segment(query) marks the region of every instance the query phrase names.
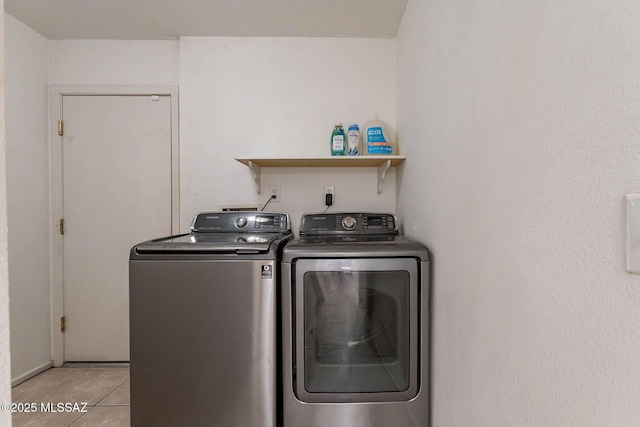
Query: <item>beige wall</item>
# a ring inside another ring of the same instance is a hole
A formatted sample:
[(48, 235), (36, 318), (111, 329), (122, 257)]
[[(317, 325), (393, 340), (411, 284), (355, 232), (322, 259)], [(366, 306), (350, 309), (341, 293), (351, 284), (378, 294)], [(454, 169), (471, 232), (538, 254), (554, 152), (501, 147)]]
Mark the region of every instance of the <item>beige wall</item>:
[(5, 14), (6, 133), (7, 137), (7, 190), (9, 238), (9, 261), (12, 367), (12, 377), (15, 383), (49, 367), (51, 363), (51, 341), (50, 242), (49, 235), (51, 214), (49, 200), (50, 185), (48, 119), (49, 114), (48, 61), (48, 41), (43, 37), (11, 16)]
[[(0, 19), (0, 58), (2, 58), (0, 69), (0, 403), (6, 403), (11, 402), (11, 390), (10, 339), (9, 316), (9, 295), (7, 225), (6, 160), (5, 107), (5, 83), (4, 60), (5, 53), (4, 32), (4, 19), (3, 15)], [(0, 415), (0, 426), (11, 426), (11, 413), (2, 411)], [(4, 1), (0, 0), (0, 7), (4, 8)]]
[[(395, 118), (395, 40), (382, 39), (208, 38), (188, 38), (180, 41), (72, 40), (48, 41), (9, 15), (5, 15), (8, 23), (8, 95), (10, 102), (8, 113), (9, 153), (9, 253), (12, 299), (14, 367), (13, 378), (18, 381), (47, 366), (51, 358), (51, 331), (49, 237), (51, 220), (49, 204), (48, 85), (171, 85), (180, 87), (181, 223), (185, 231), (196, 211), (217, 209), (226, 204), (263, 205), (269, 196), (257, 194), (248, 168), (233, 160), (235, 156), (308, 156), (329, 154), (329, 139), (333, 124), (338, 121), (363, 123), (374, 110), (393, 125)], [(389, 172), (381, 195), (376, 192), (376, 169), (288, 169), (271, 168), (263, 170), (263, 186), (280, 185), (282, 202), (270, 204), (269, 209), (290, 212), (296, 226), (301, 213), (324, 209), (324, 185), (336, 186), (334, 210), (395, 210), (395, 169)]]
[(590, 0), (579, 2), (475, 2), (436, 0), (409, 2), (398, 38), (398, 124), (407, 161), (398, 173), (399, 189), (398, 207), (407, 233), (427, 243), (435, 255), (433, 417), (436, 426), (538, 426), (637, 425), (640, 415), (640, 277), (625, 272), (625, 193), (638, 192), (640, 183), (640, 15), (636, 1)]
[[(215, 209), (226, 203), (234, 204), (251, 203), (262, 205), (268, 200), (269, 194), (257, 195), (248, 168), (233, 160), (238, 156), (283, 157), (330, 156), (330, 136), (335, 122), (364, 124), (371, 112), (378, 112), (381, 118), (395, 125), (395, 67), (396, 47), (393, 39), (285, 38), (183, 38), (180, 43), (181, 199), (181, 229), (186, 230), (194, 214), (200, 211)], [(271, 168), (263, 170), (265, 185), (281, 185), (282, 202), (268, 205), (271, 210), (288, 212), (294, 220), (295, 228), (302, 213), (324, 211), (324, 185), (335, 185), (336, 196), (332, 211), (362, 209), (395, 210), (395, 171), (391, 172), (382, 194), (376, 194), (376, 168), (352, 169), (329, 169), (303, 168), (278, 170)]]
[[(50, 41), (50, 84), (55, 85), (179, 85), (180, 94), (181, 228), (186, 231), (195, 213), (205, 210), (215, 210), (225, 205), (264, 205), (268, 198), (267, 193), (257, 194), (248, 168), (235, 161), (234, 156), (325, 156), (329, 154), (329, 141), (332, 128), (336, 121), (364, 124), (372, 111), (395, 126), (396, 108), (395, 39), (252, 38), (186, 37), (179, 41), (67, 40)], [(373, 168), (343, 169), (290, 169), (268, 168), (263, 170), (263, 187), (281, 185), (282, 202), (269, 204), (269, 209), (290, 212), (296, 227), (301, 213), (324, 210), (324, 185), (334, 185), (336, 190), (334, 210), (365, 209), (395, 211), (395, 169), (389, 172), (381, 195), (376, 192), (377, 169)]]

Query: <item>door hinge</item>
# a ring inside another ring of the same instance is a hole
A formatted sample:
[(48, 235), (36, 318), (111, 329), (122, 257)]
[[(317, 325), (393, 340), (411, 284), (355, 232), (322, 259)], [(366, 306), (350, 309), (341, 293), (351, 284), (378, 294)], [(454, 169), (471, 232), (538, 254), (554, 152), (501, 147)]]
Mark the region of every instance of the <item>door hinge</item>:
[(59, 222), (59, 231), (61, 235), (64, 235), (64, 219), (60, 219)]
[(59, 136), (63, 136), (63, 120), (59, 120), (58, 123), (58, 134)]
[(61, 332), (65, 332), (66, 328), (66, 317), (64, 316), (60, 318), (60, 330)]

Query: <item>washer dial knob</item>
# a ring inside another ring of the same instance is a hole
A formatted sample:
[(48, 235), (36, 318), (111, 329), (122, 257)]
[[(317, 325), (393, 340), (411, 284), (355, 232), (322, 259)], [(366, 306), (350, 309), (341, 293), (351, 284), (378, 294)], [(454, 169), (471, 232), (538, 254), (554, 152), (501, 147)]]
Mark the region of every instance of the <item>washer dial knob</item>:
[(241, 228), (243, 228), (247, 223), (247, 218), (245, 217), (239, 217), (235, 219), (235, 223), (236, 227)]
[(355, 227), (357, 223), (356, 219), (351, 216), (346, 216), (348, 217), (343, 218), (342, 223), (343, 228), (346, 230), (353, 230)]

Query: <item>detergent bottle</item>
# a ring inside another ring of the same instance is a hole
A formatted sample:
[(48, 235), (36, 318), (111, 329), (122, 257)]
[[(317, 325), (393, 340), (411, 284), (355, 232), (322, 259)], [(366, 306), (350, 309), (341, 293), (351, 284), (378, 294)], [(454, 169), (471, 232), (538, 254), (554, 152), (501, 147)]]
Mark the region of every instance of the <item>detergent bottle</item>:
[(351, 124), (348, 128), (348, 134), (347, 154), (350, 156), (356, 156), (360, 155), (360, 132), (358, 124)]
[(372, 113), (369, 122), (366, 122), (363, 128), (363, 133), (365, 149), (366, 154), (371, 155), (398, 155), (397, 145), (396, 144), (390, 128), (388, 124), (378, 119), (378, 114)]
[(342, 123), (337, 123), (334, 127), (332, 132), (331, 139), (331, 156), (341, 156), (345, 155), (346, 148), (345, 133)]

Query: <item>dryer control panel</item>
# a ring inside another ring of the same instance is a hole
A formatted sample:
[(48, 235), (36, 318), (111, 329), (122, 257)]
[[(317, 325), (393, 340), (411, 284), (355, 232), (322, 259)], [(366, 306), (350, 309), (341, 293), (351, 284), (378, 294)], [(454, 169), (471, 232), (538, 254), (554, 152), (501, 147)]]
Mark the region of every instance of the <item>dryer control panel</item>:
[(324, 235), (347, 234), (388, 234), (393, 235), (398, 234), (398, 227), (395, 215), (387, 213), (319, 213), (317, 214), (309, 214), (303, 215), (300, 226), (300, 235)]

